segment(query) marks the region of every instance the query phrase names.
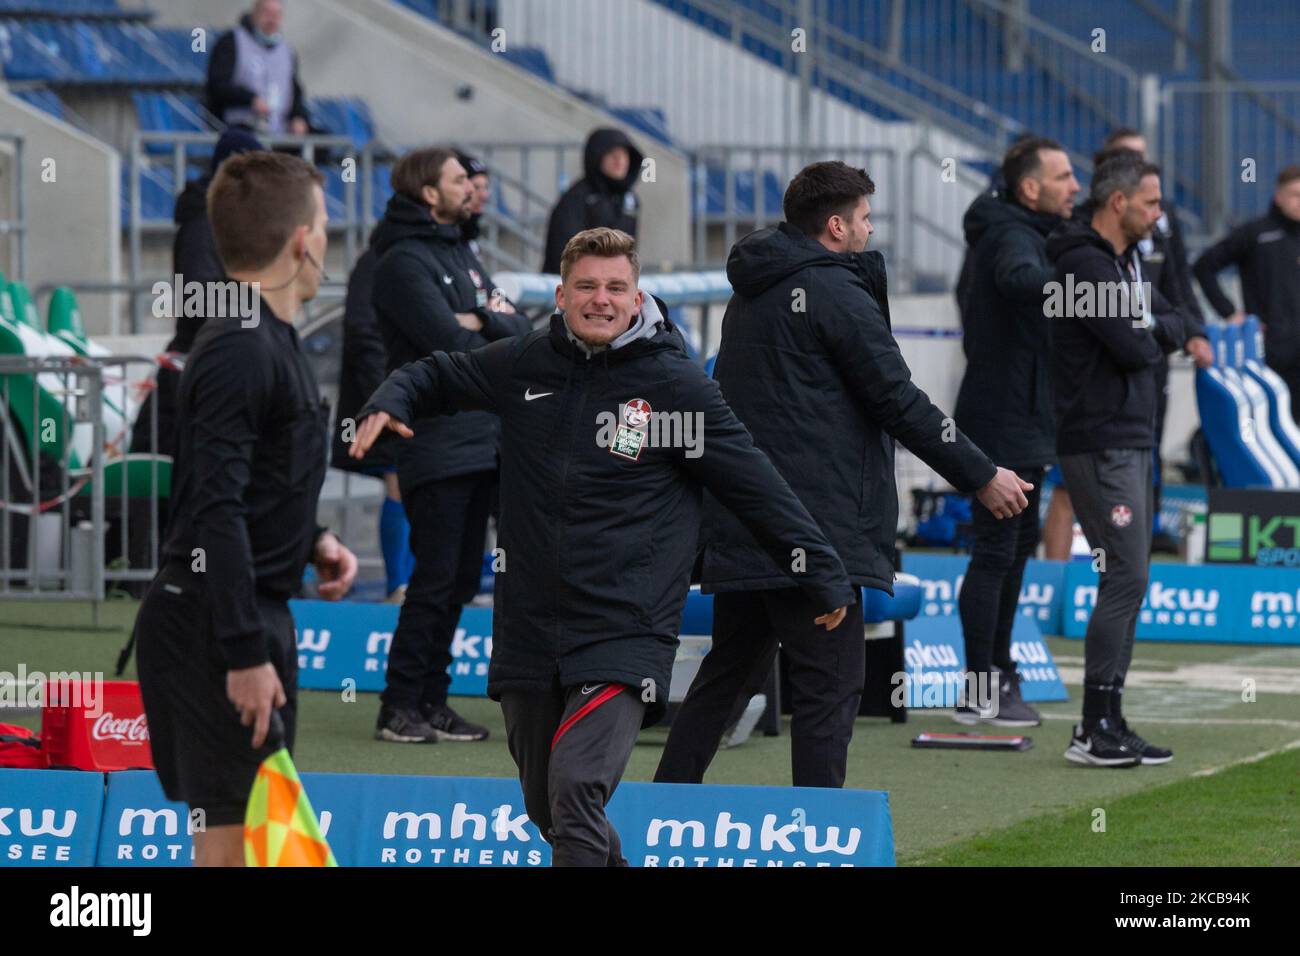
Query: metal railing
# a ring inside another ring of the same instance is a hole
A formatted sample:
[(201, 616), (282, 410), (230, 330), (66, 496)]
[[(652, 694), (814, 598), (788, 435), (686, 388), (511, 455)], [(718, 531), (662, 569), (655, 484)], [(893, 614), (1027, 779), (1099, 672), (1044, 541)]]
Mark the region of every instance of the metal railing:
[[(57, 356), (0, 356), (0, 409), (4, 433), (0, 443), (0, 589), (1, 599), (104, 601), (107, 587), (121, 585), (140, 587), (156, 573), (162, 532), (159, 500), (170, 458), (128, 455), (131, 430), (155, 361), (143, 356), (124, 355), (93, 357), (72, 354)], [(157, 402), (150, 402), (150, 447), (157, 448), (158, 430)]]
[(28, 228), (26, 214), (24, 139), (22, 135), (0, 131), (0, 150), (9, 153), (8, 172), (8, 212), (5, 218), (0, 218), (0, 237), (12, 237), (5, 273), (7, 279), (20, 281), (26, 280), (26, 245)]
[[(131, 333), (138, 332), (140, 289), (153, 286), (143, 274), (143, 242), (146, 233), (171, 233), (175, 227), (171, 218), (147, 219), (142, 208), (143, 173), (147, 168), (165, 165), (170, 167), (175, 195), (184, 188), (191, 168), (210, 164), (210, 156), (201, 154), (218, 143), (219, 133), (137, 131), (133, 136), (128, 159), (129, 177), (127, 280), (123, 289), (128, 295), (128, 319)], [(307, 162), (315, 163), (318, 152), (355, 163), (353, 175), (341, 177), (344, 188), (343, 217), (330, 223), (331, 230), (343, 233), (346, 251), (346, 262), (350, 265), (366, 241), (364, 201), (371, 196), (374, 162), (373, 143), (358, 151), (348, 137), (333, 135), (284, 136), (262, 136), (261, 141), (269, 148), (296, 148)], [(156, 159), (156, 147), (162, 147), (170, 153), (161, 164)], [(69, 283), (75, 289), (79, 283)]]

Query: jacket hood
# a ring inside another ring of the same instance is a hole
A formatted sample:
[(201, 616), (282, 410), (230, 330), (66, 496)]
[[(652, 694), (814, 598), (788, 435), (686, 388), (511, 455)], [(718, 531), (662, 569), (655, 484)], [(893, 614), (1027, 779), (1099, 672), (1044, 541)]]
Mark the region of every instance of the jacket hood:
[(461, 242), (461, 224), (440, 224), (434, 220), (427, 206), (400, 194), (395, 194), (389, 200), (382, 220), (376, 227), (371, 239), (371, 244), (376, 254), (381, 256), (396, 243), (408, 239), (437, 240), (453, 244)]
[(736, 293), (753, 298), (797, 272), (810, 266), (856, 268), (855, 254), (832, 252), (785, 221), (775, 226), (762, 229), (745, 236), (734, 245), (728, 258), (726, 273), (729, 281)]
[[(587, 180), (607, 192), (627, 192), (639, 176), (644, 155), (623, 131), (615, 128), (598, 128), (591, 133), (586, 142), (584, 152), (584, 174)], [(629, 151), (630, 159), (628, 172), (622, 181), (615, 182), (601, 172), (599, 167), (602, 157), (617, 146), (623, 146)]]
[(1047, 242), (1047, 251), (1049, 258), (1055, 261), (1067, 252), (1082, 246), (1094, 246), (1110, 259), (1117, 259), (1116, 253), (1110, 243), (1092, 228), (1089, 219), (1076, 218), (1064, 220), (1049, 234)]
[(1046, 237), (1063, 219), (1053, 214), (1035, 212), (1016, 202), (1008, 200), (1002, 192), (992, 190), (978, 196), (968, 209), (963, 219), (963, 227), (967, 245), (972, 247), (991, 230), (1013, 224), (1027, 224)]

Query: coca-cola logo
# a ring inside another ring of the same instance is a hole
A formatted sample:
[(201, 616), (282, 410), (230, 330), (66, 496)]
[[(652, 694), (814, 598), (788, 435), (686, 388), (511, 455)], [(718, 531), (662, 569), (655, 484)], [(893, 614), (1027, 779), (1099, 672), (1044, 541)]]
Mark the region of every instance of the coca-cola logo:
[(91, 730), (92, 737), (97, 740), (113, 740), (132, 743), (145, 742), (149, 739), (145, 715), (140, 714), (133, 718), (115, 718), (112, 712), (105, 712), (94, 723)]

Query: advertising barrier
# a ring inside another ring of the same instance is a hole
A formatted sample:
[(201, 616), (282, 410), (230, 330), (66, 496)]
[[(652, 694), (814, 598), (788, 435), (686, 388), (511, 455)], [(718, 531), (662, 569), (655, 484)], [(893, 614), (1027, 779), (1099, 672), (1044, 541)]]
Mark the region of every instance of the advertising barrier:
[[(958, 615), (957, 601), (969, 561), (969, 555), (909, 554), (905, 556), (904, 569), (919, 578), (922, 586), (921, 617)], [(1026, 566), (1018, 608), (1021, 614), (1033, 620), (1041, 633), (1061, 634), (1063, 582), (1067, 562), (1031, 559)]]
[[(104, 799), (104, 778), (102, 773), (43, 769), (7, 769), (0, 770), (0, 866), (94, 866)], [(153, 773), (141, 771), (140, 775), (157, 779)]]
[[(1151, 566), (1148, 587), (1137, 622), (1136, 638), (1150, 640), (1300, 645), (1300, 569), (1221, 565), (1182, 565), (1157, 563)], [(1083, 637), (1097, 599), (1098, 575), (1087, 562), (1070, 565), (1066, 574), (1066, 609), (1063, 633), (1068, 637)]]
[[(888, 795), (884, 792), (803, 788), (627, 783), (620, 785), (608, 808), (630, 865), (668, 867), (725, 866), (893, 866), (894, 852)], [(550, 849), (525, 814), (518, 782), (514, 779), (302, 773), (301, 779), (320, 820), (321, 829), (341, 866), (427, 866), (542, 867), (550, 864)], [(181, 866), (192, 858), (191, 828), (202, 823), (187, 817), (185, 806), (167, 801), (153, 772), (128, 771), (110, 774), (96, 853), (92, 839), (89, 856), (101, 866)], [(55, 787), (29, 797), (34, 812), (58, 796)], [(53, 773), (48, 771), (0, 771), (0, 783), (8, 773)], [(100, 775), (82, 774), (99, 789)]]
[[(400, 609), (398, 605), (310, 600), (293, 600), (289, 602), (297, 630), (300, 688), (339, 691), (349, 686), (358, 691), (383, 691), (389, 650)], [(488, 665), (491, 653), (492, 612), (490, 608), (471, 606), (464, 608), (452, 642), (452, 654), (450, 695), (486, 697)]]
[[(965, 668), (964, 642), (959, 618), (952, 616), (919, 617), (907, 625), (904, 642), (905, 678), (894, 681), (893, 700), (910, 708), (956, 708)], [(1012, 634), (1012, 656), (1022, 680), (1021, 690), (1026, 702), (1061, 701), (1069, 699), (1050, 652), (1031, 616), (1018, 616), (1014, 624)]]

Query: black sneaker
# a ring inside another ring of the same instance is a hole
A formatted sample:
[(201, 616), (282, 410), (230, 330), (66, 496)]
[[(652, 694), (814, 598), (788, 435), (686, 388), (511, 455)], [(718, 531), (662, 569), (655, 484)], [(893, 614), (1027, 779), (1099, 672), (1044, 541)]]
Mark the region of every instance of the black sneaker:
[(952, 719), (957, 723), (969, 726), (980, 724), (1001, 727), (1035, 727), (1041, 724), (1040, 714), (1024, 701), (1020, 695), (1018, 674), (1010, 678), (995, 671), (998, 684), (998, 698), (987, 706), (981, 707), (962, 700), (952, 714)]
[(427, 720), (440, 741), (480, 741), (488, 738), (490, 732), (487, 728), (465, 720), (446, 704), (440, 706), (423, 709)]
[(381, 707), (375, 730), (375, 738), (382, 741), (406, 743), (436, 743), (439, 738), (436, 730), (429, 724), (418, 710), (410, 709), (391, 709), (387, 707)]
[(1041, 725), (1041, 718), (1039, 712), (1023, 700), (1020, 688), (1020, 678), (1017, 672), (1009, 675), (998, 673), (999, 701), (997, 713), (986, 722), (995, 726), (1016, 727), (1035, 727)]
[(1082, 725), (1075, 725), (1071, 742), (1064, 755), (1067, 760), (1084, 765), (1117, 768), (1138, 766), (1142, 759), (1139, 754), (1124, 743), (1109, 720), (1104, 718), (1091, 732), (1085, 733)]
[(1138, 754), (1143, 765), (1158, 765), (1170, 762), (1173, 756), (1172, 751), (1149, 743), (1129, 727), (1126, 720), (1121, 719), (1118, 726), (1118, 735), (1121, 741), (1131, 750)]

